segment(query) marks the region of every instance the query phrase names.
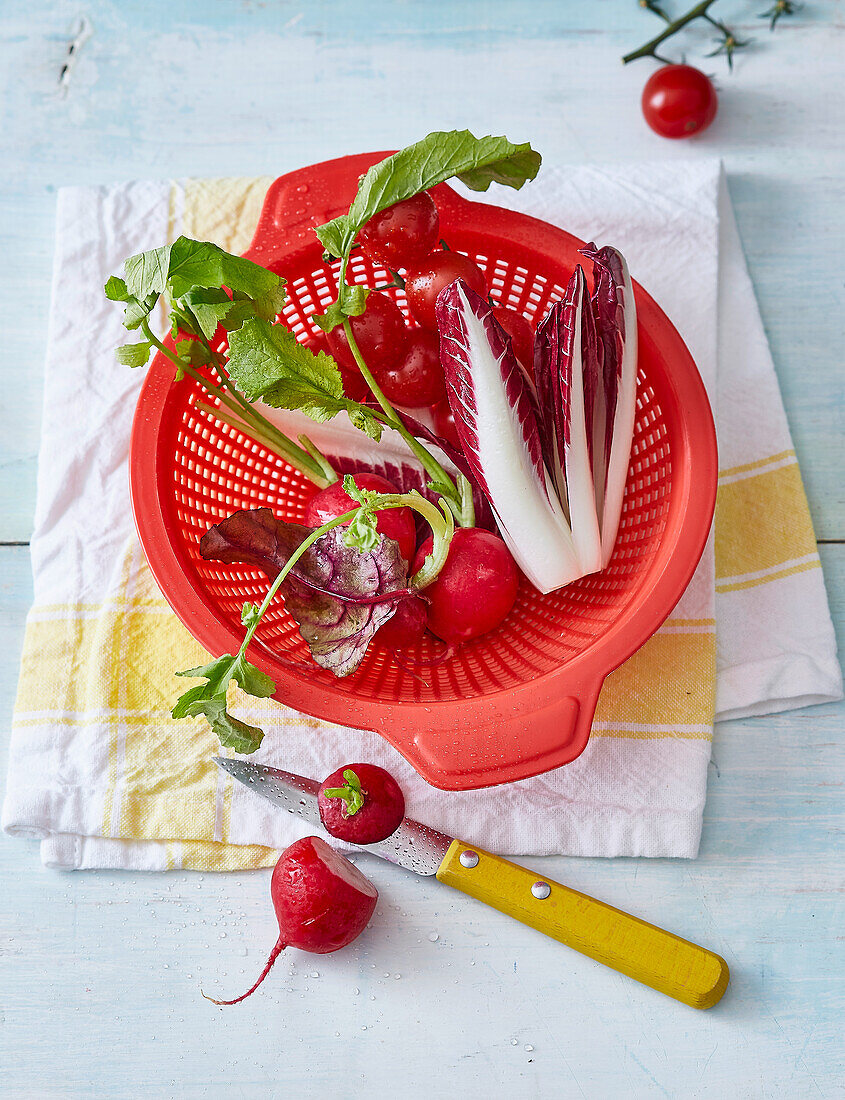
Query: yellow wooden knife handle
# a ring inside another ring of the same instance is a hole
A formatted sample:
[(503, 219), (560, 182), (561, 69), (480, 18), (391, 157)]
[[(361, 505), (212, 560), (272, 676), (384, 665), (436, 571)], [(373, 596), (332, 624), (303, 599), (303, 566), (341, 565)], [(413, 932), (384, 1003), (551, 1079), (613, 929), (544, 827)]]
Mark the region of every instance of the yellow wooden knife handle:
[(454, 840), (436, 874), (436, 878), (580, 952), (671, 997), (699, 1009), (710, 1008), (722, 997), (729, 980), (729, 968), (721, 956), (613, 907), (459, 840)]

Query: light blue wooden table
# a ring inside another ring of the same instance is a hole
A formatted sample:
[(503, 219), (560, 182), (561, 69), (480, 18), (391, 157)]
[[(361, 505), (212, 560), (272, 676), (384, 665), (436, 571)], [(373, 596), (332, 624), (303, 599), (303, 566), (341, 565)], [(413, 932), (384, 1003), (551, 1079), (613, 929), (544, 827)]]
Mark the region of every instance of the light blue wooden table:
[[(734, 982), (720, 1006), (703, 1015), (677, 1005), (439, 887), (385, 867), (379, 872), (383, 917), (354, 947), (331, 958), (282, 960), (262, 996), (232, 1011), (216, 1010), (198, 996), (200, 982), (213, 993), (246, 985), (275, 938), (266, 875), (213, 876), (46, 872), (33, 845), (0, 842), (0, 1093), (12, 1097), (303, 1097), (313, 1095), (440, 1097), (831, 1097), (843, 1094), (842, 748), (845, 707), (839, 705), (722, 726), (717, 731), (701, 855), (697, 862), (549, 859), (545, 872), (714, 947), (730, 961)], [(593, 2), (296, 2), (4, 0), (0, 13), (0, 312), (3, 430), (0, 445), (0, 709), (7, 729), (30, 583), (27, 546), (34, 501), (42, 361), (48, 310), (55, 188), (149, 176), (273, 174), (344, 152), (398, 146), (430, 130), (462, 126), (531, 141), (551, 163), (722, 155), (811, 500), (826, 578), (839, 625), (845, 618), (845, 480), (842, 476), (845, 198), (845, 30), (842, 4), (817, 0), (771, 37), (757, 14), (764, 0), (723, 0), (718, 10), (757, 40), (729, 77), (720, 59), (703, 64), (720, 78), (721, 115), (697, 143), (666, 143), (644, 128), (636, 102), (651, 62), (621, 68), (619, 56), (656, 33), (657, 21), (631, 0)], [(63, 96), (57, 85), (75, 22), (84, 11), (93, 25)], [(687, 42), (696, 57), (707, 47), (696, 33)]]

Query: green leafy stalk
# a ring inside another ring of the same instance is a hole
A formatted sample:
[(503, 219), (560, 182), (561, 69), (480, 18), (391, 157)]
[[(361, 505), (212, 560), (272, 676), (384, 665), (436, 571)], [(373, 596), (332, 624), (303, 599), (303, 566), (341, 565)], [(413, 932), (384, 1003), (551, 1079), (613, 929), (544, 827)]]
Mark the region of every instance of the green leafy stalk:
[[(177, 380), (187, 373), (238, 416), (249, 432), (322, 488), (337, 478), (326, 460), (298, 447), (247, 402), (231, 383), (222, 367), (226, 360), (209, 345), (219, 325), (236, 332), (247, 320), (273, 321), (285, 303), (285, 281), (274, 273), (244, 258), (233, 256), (213, 244), (180, 237), (172, 244), (127, 258), (124, 265), (125, 278), (110, 276), (105, 285), (105, 295), (111, 300), (125, 304), (124, 325), (130, 331), (141, 327), (145, 340), (117, 348), (118, 361), (133, 368), (145, 365), (154, 347), (165, 354), (177, 367)], [(153, 334), (150, 323), (151, 314), (162, 294), (167, 300), (173, 339), (180, 333), (190, 338), (178, 341), (175, 355)], [(195, 367), (211, 365), (219, 377), (220, 387), (214, 387)]]
[(447, 472), (428, 450), (403, 424), (380, 388), (365, 362), (356, 341), (349, 321), (345, 319), (343, 327), (350, 350), (361, 373), (385, 414), (389, 426), (398, 432), (421, 463), (428, 474), (437, 485), (456, 517), (460, 520), (461, 514), (461, 501), (460, 494), (453, 480)]
[(271, 585), (261, 605), (245, 604), (242, 613), (242, 621), (248, 628), (237, 654), (225, 654), (207, 665), (176, 673), (180, 676), (206, 679), (206, 683), (192, 688), (179, 697), (171, 712), (174, 719), (204, 715), (223, 746), (244, 754), (250, 754), (258, 748), (263, 738), (263, 731), (230, 715), (226, 704), (228, 684), (235, 682), (247, 693), (258, 698), (268, 698), (275, 692), (275, 684), (272, 679), (246, 659), (246, 652), (258, 626), (279, 588), (296, 563), (316, 540), (333, 528), (353, 519), (358, 509), (356, 508), (330, 521), (313, 531), (292, 554)]
[[(208, 379), (191, 365), (189, 361), (183, 359), (170, 349), (154, 335), (146, 320), (141, 327), (150, 344), (167, 357), (180, 371), (194, 379), (211, 395), (215, 397), (239, 419), (234, 425), (231, 417), (219, 416), (223, 421), (246, 431), (258, 441), (269, 447), (289, 464), (301, 472), (320, 488), (326, 487), (338, 478), (322, 455), (319, 461), (310, 453), (298, 446), (255, 410), (248, 403), (236, 401), (220, 388), (209, 383)], [(220, 411), (215, 409), (213, 415), (220, 415)], [(328, 476), (329, 470), (334, 476)]]
[(345, 783), (342, 787), (324, 789), (323, 794), (328, 798), (338, 798), (344, 800), (344, 816), (349, 817), (354, 816), (363, 808), (365, 801), (365, 794), (362, 790), (360, 780), (356, 772), (351, 769), (344, 769), (343, 776)]
[[(484, 191), (494, 182), (517, 188), (537, 175), (542, 157), (527, 143), (516, 145), (504, 137), (476, 137), (468, 131), (433, 132), (371, 167), (360, 181), (357, 193), (347, 213), (319, 227), (315, 231), (325, 249), (325, 257), (341, 259), (336, 300), (323, 314), (314, 315), (314, 321), (325, 333), (342, 324), (358, 368), (385, 414), (386, 422), (401, 435), (445, 498), (455, 517), (464, 525), (474, 522), (472, 508), (467, 508), (465, 495), (426, 447), (406, 429), (370, 372), (355, 341), (349, 319), (365, 312), (368, 290), (360, 286), (349, 286), (346, 281), (347, 262), (359, 230), (377, 213), (451, 178), (458, 178), (471, 189)], [(394, 283), (398, 285), (399, 277), (394, 274)]]
[[(666, 15), (661, 11), (656, 11), (667, 24), (666, 29), (641, 47), (623, 56), (622, 60), (624, 64), (643, 57), (650, 56), (665, 64), (670, 64), (671, 61), (657, 53), (657, 49), (669, 38), (676, 34), (688, 24), (705, 15), (715, 0), (702, 0), (683, 15), (673, 21), (667, 19)], [(650, 4), (644, 4), (650, 10), (655, 10), (654, 6)]]
[(369, 219), (384, 209), (452, 178), (457, 178), (472, 190), (485, 191), (494, 182), (519, 189), (527, 181), (536, 178), (542, 158), (528, 143), (514, 144), (504, 137), (476, 137), (467, 130), (433, 133), (371, 167), (364, 176), (348, 213), (317, 228), (316, 233), (326, 250), (336, 258), (348, 257), (358, 232)]

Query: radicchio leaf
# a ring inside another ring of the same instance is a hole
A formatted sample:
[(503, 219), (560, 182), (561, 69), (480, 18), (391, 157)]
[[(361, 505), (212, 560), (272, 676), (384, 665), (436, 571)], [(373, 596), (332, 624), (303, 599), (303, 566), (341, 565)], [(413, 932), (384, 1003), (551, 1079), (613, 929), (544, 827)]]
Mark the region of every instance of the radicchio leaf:
[(576, 556), (566, 519), (545, 464), (536, 401), (530, 382), (516, 360), (508, 338), (494, 316), (491, 306), (459, 279), (439, 293), (436, 310), (447, 391), (461, 445), (474, 477), (491, 503), (502, 534), (516, 560), (531, 581), (543, 592), (552, 591), (583, 574)]
[(629, 464), (636, 405), (637, 363), (637, 326), (632, 284), (624, 258), (615, 248), (606, 245), (600, 249), (592, 243), (580, 252), (594, 264), (594, 289), (592, 301), (598, 335), (604, 354), (601, 384), (596, 394), (592, 423), (593, 465), (597, 511), (602, 535), (602, 565), (609, 563), (617, 533)]
[[(491, 305), (460, 279), (443, 289), (437, 298), (436, 313), (440, 339), (441, 358), (446, 378), (448, 396), (464, 454), (474, 479), (490, 497), (488, 476), (478, 451), (487, 426), (484, 414), (507, 412), (508, 432), (522, 453), (522, 464), (533, 470), (538, 478), (543, 474), (542, 447), (534, 407), (526, 377), (511, 349), (510, 340), (495, 317)], [(485, 409), (485, 399), (503, 389), (504, 399), (500, 408)]]
[[(342, 678), (357, 669), (375, 632), (392, 616), (398, 603), (407, 596), (407, 565), (393, 540), (380, 535), (377, 547), (365, 553), (344, 544), (344, 527), (337, 527), (322, 536), (302, 555), (281, 585), (286, 609), (294, 618), (317, 663)], [(269, 508), (238, 511), (209, 530), (199, 544), (203, 559), (258, 566), (272, 580), (303, 541), (313, 532), (310, 527), (278, 520)]]
[(535, 374), (545, 454), (561, 501), (566, 508), (574, 547), (583, 575), (601, 569), (601, 540), (597, 517), (591, 460), (592, 410), (599, 377), (598, 341), (585, 276), (579, 265), (573, 274), (563, 300), (555, 303), (537, 329), (535, 340)]

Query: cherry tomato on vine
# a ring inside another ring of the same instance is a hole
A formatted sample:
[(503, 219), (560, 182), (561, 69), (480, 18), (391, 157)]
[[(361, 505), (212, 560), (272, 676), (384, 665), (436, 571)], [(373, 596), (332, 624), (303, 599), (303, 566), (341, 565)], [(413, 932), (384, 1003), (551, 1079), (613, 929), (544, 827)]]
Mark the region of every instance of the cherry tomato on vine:
[(406, 345), (403, 357), (386, 369), (380, 368), (375, 373), (376, 380), (390, 403), (411, 408), (417, 408), (432, 405), (445, 397), (445, 377), (440, 358), (439, 335), (424, 329), (415, 329), (408, 332)]
[(652, 74), (643, 88), (641, 104), (645, 120), (654, 131), (664, 137), (675, 139), (687, 137), (704, 130), (712, 123), (717, 111), (717, 96), (712, 83), (704, 73), (688, 65), (675, 64), (662, 67)]
[(411, 312), (421, 326), (436, 331), (435, 302), (439, 292), (458, 278), (463, 279), (471, 289), (484, 298), (487, 294), (486, 278), (479, 267), (467, 256), (450, 250), (442, 250), (431, 254), (422, 264), (407, 273), (405, 280), (405, 291)]
[[(367, 366), (372, 371), (389, 368), (402, 356), (406, 341), (406, 329), (403, 315), (394, 301), (385, 294), (376, 292), (368, 295), (365, 314), (350, 319), (354, 339)], [(357, 372), (358, 369), (348, 343), (343, 327), (337, 326), (328, 335), (328, 343), (334, 357), (340, 366)]]
[(375, 215), (363, 226), (358, 236), (365, 253), (374, 261), (392, 269), (410, 267), (422, 261), (436, 245), (439, 232), (439, 218), (436, 206), (427, 191), (393, 205)]
[(435, 433), (445, 439), (455, 447), (458, 451), (462, 450), (455, 423), (454, 415), (447, 398), (445, 398), (430, 409)]
[(523, 314), (508, 307), (496, 306), (493, 311), (495, 318), (511, 338), (513, 352), (516, 357), (529, 373), (533, 375), (533, 359), (534, 333), (530, 324)]

